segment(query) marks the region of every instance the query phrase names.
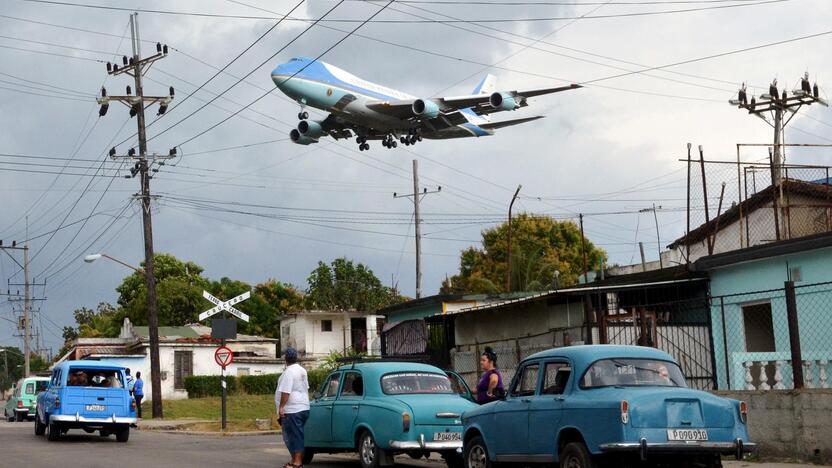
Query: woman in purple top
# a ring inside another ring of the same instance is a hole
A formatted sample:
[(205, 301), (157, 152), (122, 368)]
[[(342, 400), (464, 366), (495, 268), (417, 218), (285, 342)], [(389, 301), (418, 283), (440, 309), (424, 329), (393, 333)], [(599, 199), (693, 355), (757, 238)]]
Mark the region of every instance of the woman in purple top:
[(486, 347), (480, 358), (480, 364), (484, 372), (475, 390), (477, 401), (480, 405), (500, 399), (505, 393), (502, 380), (502, 376), (497, 368), (497, 356), (491, 347)]

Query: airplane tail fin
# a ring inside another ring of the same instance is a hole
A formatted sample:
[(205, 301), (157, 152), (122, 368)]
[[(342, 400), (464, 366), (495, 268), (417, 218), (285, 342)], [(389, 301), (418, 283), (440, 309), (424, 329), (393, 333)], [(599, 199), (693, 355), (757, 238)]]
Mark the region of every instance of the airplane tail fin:
[(490, 94), (496, 91), (497, 81), (496, 75), (487, 74), (481, 81), (473, 91), (472, 95), (473, 94), (477, 95), (482, 94)]

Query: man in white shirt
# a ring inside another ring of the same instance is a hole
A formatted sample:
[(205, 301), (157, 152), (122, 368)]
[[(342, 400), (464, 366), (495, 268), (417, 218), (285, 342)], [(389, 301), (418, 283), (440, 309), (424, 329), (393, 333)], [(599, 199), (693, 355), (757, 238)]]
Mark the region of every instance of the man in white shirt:
[(282, 427), (283, 439), (292, 459), (291, 463), (287, 463), (283, 468), (302, 468), (304, 445), (304, 425), (309, 416), (310, 407), (308, 394), (309, 388), (307, 372), (298, 362), (298, 353), (294, 348), (288, 347), (285, 352), (286, 368), (279, 378), (275, 394), (275, 402)]

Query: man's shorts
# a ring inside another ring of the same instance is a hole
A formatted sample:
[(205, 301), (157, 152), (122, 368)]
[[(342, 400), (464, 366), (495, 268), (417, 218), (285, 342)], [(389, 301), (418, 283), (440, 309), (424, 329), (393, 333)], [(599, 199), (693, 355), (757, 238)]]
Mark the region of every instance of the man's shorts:
[(309, 411), (305, 410), (297, 413), (286, 414), (282, 421), (282, 431), (284, 443), (290, 453), (304, 452), (304, 426), (309, 416)]

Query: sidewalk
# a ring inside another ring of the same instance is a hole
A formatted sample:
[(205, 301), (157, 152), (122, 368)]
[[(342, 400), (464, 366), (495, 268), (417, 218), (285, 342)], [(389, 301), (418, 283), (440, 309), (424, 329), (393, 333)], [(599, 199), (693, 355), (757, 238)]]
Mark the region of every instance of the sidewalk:
[(215, 425), (219, 426), (219, 422), (214, 420), (196, 419), (144, 419), (138, 423), (138, 430), (198, 436), (248, 436), (277, 435), (282, 432), (279, 430), (267, 430), (233, 431), (229, 430), (224, 433), (218, 430), (195, 430), (195, 426)]

